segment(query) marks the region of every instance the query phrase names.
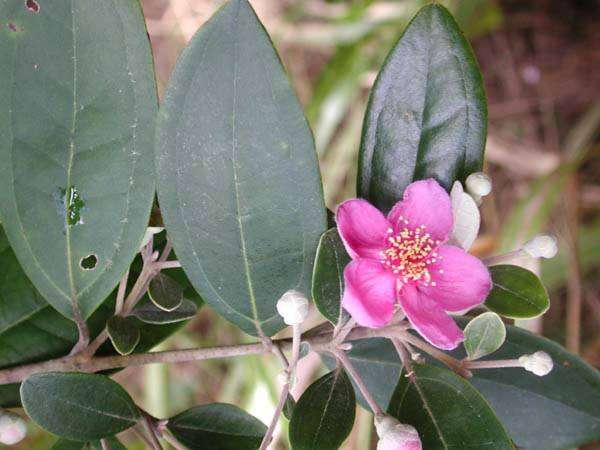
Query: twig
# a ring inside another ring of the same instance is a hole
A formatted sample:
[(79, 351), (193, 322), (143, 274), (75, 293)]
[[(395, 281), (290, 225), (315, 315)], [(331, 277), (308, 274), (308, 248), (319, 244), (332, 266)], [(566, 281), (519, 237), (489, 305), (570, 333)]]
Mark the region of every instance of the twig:
[(189, 450), (176, 440), (176, 438), (168, 433), (163, 433), (162, 438), (177, 450)]
[(143, 431), (140, 431), (137, 427), (133, 427), (132, 429), (135, 434), (142, 440), (147, 447), (152, 448), (153, 448), (153, 444)]
[(344, 351), (336, 350), (334, 354), (344, 367), (359, 388), (360, 391), (371, 409), (376, 416), (379, 416), (384, 414), (382, 410), (376, 402), (357, 371)]
[(458, 374), (466, 378), (472, 377), (472, 373), (463, 367), (463, 362), (452, 357), (444, 352), (429, 344), (417, 337), (405, 331), (402, 331), (389, 336), (393, 341), (395, 337), (406, 342), (423, 351), (447, 365), (451, 369)]
[(153, 423), (153, 418), (146, 413), (142, 412), (142, 420), (147, 433), (153, 450), (164, 450), (158, 439), (156, 430)]
[(342, 327), (337, 330), (337, 334), (335, 330), (334, 329), (334, 334), (333, 338), (336, 343), (338, 344), (344, 341), (346, 337), (350, 332), (356, 325), (356, 321), (352, 318), (349, 318), (349, 319)]
[(523, 363), (518, 360), (520, 359), (506, 359), (502, 360), (476, 361), (471, 361), (465, 360), (463, 363), (466, 368), (473, 369), (485, 369), (504, 368), (519, 367), (523, 367)]
[[(18, 366), (6, 369), (0, 370), (0, 385), (20, 382), (34, 373), (58, 371), (63, 372), (77, 371), (89, 373), (113, 369), (157, 363), (176, 363), (207, 360), (239, 356), (264, 354), (272, 351), (260, 343), (215, 347), (155, 352), (125, 355), (105, 356), (89, 358), (84, 358), (80, 355), (64, 357), (52, 360)], [(355, 328), (348, 336), (347, 340), (352, 340), (386, 336), (404, 329), (402, 325), (395, 325), (378, 329), (362, 328)], [(306, 340), (315, 352), (331, 351), (331, 333), (312, 337)], [(288, 339), (274, 341), (274, 345), (278, 346), (283, 350), (292, 348)]]
[(100, 441), (102, 449), (103, 450), (110, 450), (108, 443), (106, 440), (107, 439), (101, 439)]
[(123, 309), (124, 300), (126, 291), (127, 283), (129, 276), (129, 268), (123, 277), (120, 281), (116, 298), (115, 311), (115, 315), (119, 315)]
[(259, 450), (266, 450), (270, 444), (272, 440), (274, 432), (286, 402), (290, 387), (289, 378), (284, 384), (281, 391), (279, 401), (270, 424), (264, 437), (261, 443)]
[(172, 260), (170, 261), (166, 261), (162, 262), (158, 260), (157, 265), (161, 270), (166, 269), (175, 268), (179, 268), (181, 267), (181, 263), (177, 260)]

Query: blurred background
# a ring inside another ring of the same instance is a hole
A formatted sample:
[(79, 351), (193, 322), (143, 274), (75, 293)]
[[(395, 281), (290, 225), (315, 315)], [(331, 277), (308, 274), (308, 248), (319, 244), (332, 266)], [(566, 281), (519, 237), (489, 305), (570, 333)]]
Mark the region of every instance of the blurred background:
[[(518, 324), (555, 340), (583, 356), (590, 364), (600, 368), (600, 189), (600, 0), (449, 0), (438, 2), (450, 7), (473, 46), (484, 75), (489, 107), (489, 130), (486, 171), (493, 177), (494, 191), (483, 204), (483, 231), (473, 250), (480, 255), (512, 250), (536, 233), (547, 231), (558, 236), (561, 250), (557, 258), (528, 267), (540, 273), (551, 294), (552, 307), (543, 318)], [(313, 129), (321, 165), (327, 205), (333, 209), (340, 201), (355, 196), (355, 180), (361, 126), (368, 94), (380, 65), (412, 16), (427, 2), (422, 0), (250, 0), (274, 40)], [(115, 376), (144, 408), (158, 417), (167, 417), (193, 405), (218, 401), (236, 403), (268, 424), (278, 395), (278, 361), (273, 358), (248, 357), (222, 361), (128, 369)], [(224, 0), (141, 0), (154, 53), (159, 91), (161, 97), (182, 48), (200, 26), (223, 4)], [(204, 307), (198, 317), (182, 331), (159, 347), (165, 349), (234, 344), (251, 339)], [(371, 448), (371, 416), (359, 408), (355, 428), (343, 450), (365, 450)], [(324, 370), (315, 354), (301, 359), (299, 380), (293, 391), (297, 395)], [(41, 433), (35, 433), (19, 449), (48, 449), (51, 444)], [(286, 449), (287, 421), (282, 420), (273, 449)], [(121, 436), (129, 449), (143, 449), (133, 434)], [(315, 312), (309, 327), (321, 320)]]

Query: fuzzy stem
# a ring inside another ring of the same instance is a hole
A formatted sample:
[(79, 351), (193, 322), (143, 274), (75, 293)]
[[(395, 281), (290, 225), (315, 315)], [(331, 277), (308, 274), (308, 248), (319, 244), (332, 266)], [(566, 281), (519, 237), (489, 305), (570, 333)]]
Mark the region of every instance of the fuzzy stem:
[(522, 249), (518, 249), (507, 253), (491, 256), (482, 260), (487, 266), (490, 266), (503, 263), (507, 263), (513, 261), (517, 258), (528, 255)]
[(177, 450), (186, 450), (188, 449), (181, 444), (180, 444), (175, 437), (167, 433), (163, 433), (162, 438), (174, 448)]
[(519, 367), (523, 367), (523, 364), (517, 359), (506, 359), (504, 360), (475, 361), (471, 361), (465, 360), (463, 363), (464, 367), (471, 369), (483, 369), (504, 368)]
[(108, 443), (106, 440), (107, 439), (101, 439), (100, 443), (101, 443), (102, 450), (110, 450)]
[(290, 384), (288, 379), (284, 384), (281, 391), (279, 401), (270, 424), (264, 437), (261, 443), (259, 450), (266, 450), (272, 441), (274, 432), (282, 412), (288, 395), (289, 394)]
[(158, 439), (156, 430), (153, 422), (153, 418), (146, 413), (142, 413), (143, 417), (142, 418), (143, 423), (149, 438), (153, 450), (164, 450)]
[(337, 358), (342, 364), (346, 370), (355, 382), (363, 396), (369, 405), (371, 409), (376, 416), (379, 416), (384, 414), (382, 410), (378, 405), (362, 379), (359, 374), (356, 370), (348, 357), (345, 352), (337, 350), (339, 351), (334, 351), (334, 354)]

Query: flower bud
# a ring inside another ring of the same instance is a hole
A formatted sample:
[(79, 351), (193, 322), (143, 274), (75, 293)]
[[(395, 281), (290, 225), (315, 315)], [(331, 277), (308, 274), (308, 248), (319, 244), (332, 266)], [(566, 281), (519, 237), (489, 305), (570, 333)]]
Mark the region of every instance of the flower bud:
[(283, 295), (278, 301), (276, 307), (279, 314), (283, 317), (284, 321), (287, 325), (295, 325), (300, 324), (307, 318), (309, 307), (309, 303), (306, 297), (300, 292), (293, 290), (289, 290), (283, 294)]
[(395, 419), (389, 416), (384, 416), (375, 418), (375, 424), (378, 436), (380, 438), (377, 446), (377, 450), (422, 450), (421, 442), (418, 433), (415, 428), (409, 425), (401, 423)]
[(546, 352), (538, 351), (530, 355), (524, 355), (519, 358), (519, 361), (522, 365), (524, 369), (533, 373), (538, 376), (544, 376), (551, 372), (553, 368), (553, 361), (551, 357)]
[(152, 240), (155, 234), (158, 234), (164, 230), (164, 228), (162, 227), (147, 227), (141, 243), (140, 246), (140, 251)]
[(475, 198), (479, 198), (487, 195), (491, 192), (492, 188), (492, 184), (491, 180), (489, 176), (482, 172), (476, 172), (469, 175), (466, 180), (465, 184), (468, 192), (474, 196)]
[(27, 433), (27, 427), (25, 421), (18, 415), (14, 413), (0, 410), (0, 443), (7, 445), (12, 445), (16, 444), (24, 439)]
[(547, 235), (538, 235), (533, 238), (524, 244), (523, 249), (527, 254), (534, 258), (540, 258), (540, 257), (549, 259), (554, 257), (557, 253), (558, 249), (556, 240), (553, 236)]

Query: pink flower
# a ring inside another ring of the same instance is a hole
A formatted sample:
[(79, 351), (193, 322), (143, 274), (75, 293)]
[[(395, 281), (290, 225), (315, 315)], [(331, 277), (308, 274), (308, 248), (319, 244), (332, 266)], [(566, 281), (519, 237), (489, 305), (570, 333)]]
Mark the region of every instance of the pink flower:
[(402, 200), (395, 205), (386, 217), (367, 201), (360, 199), (348, 200), (339, 206), (336, 216), (338, 231), (352, 260), (344, 270), (345, 286), (342, 305), (361, 326), (380, 327), (390, 322), (398, 302), (414, 328), (427, 340), (438, 348), (453, 349), (464, 339), (464, 335), (447, 312), (463, 311), (483, 302), (491, 289), (491, 278), (486, 266), (478, 259), (455, 246), (445, 245), (454, 225), (450, 196), (434, 179), (413, 182), (407, 187)]

